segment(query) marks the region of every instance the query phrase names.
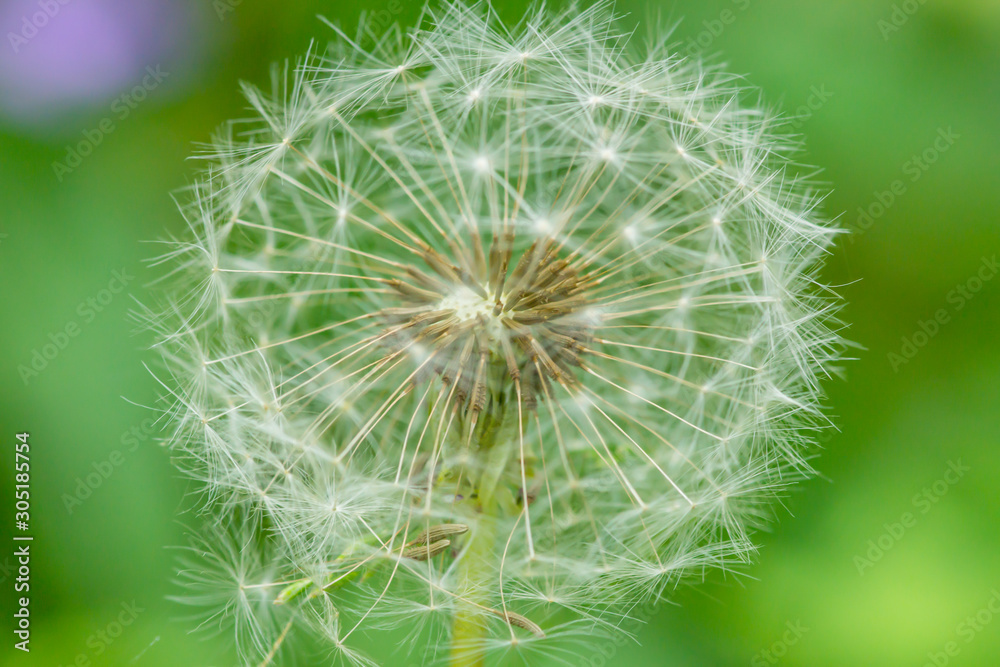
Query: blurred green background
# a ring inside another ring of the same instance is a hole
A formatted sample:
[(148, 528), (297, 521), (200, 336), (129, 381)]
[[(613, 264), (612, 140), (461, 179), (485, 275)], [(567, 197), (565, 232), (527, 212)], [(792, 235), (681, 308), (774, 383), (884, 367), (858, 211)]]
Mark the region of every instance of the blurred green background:
[[(1000, 650), (1000, 590), (1000, 281), (991, 265), (1000, 250), (1000, 7), (996, 0), (806, 2), (802, 0), (619, 1), (628, 21), (680, 22), (675, 34), (682, 48), (717, 54), (797, 120), (794, 128), (806, 137), (805, 162), (823, 167), (822, 178), (835, 187), (825, 209), (857, 232), (837, 247), (824, 276), (846, 296), (847, 335), (862, 346), (843, 380), (828, 383), (829, 401), (840, 432), (826, 439), (817, 466), (822, 476), (791, 494), (773, 532), (763, 535), (759, 563), (740, 574), (713, 572), (698, 586), (684, 588), (655, 617), (631, 625), (639, 644), (599, 645), (608, 665), (913, 665), (999, 665)], [(38, 2), (0, 2), (0, 309), (0, 399), (0, 499), (0, 599), (4, 619), (0, 663), (14, 665), (232, 665), (225, 640), (201, 641), (168, 600), (175, 567), (170, 547), (184, 542), (180, 510), (185, 488), (156, 442), (144, 404), (152, 404), (157, 389), (142, 365), (146, 341), (126, 319), (134, 297), (144, 300), (150, 275), (143, 262), (159, 250), (142, 242), (182, 229), (169, 193), (192, 179), (197, 165), (186, 160), (220, 123), (245, 112), (237, 81), (266, 85), (270, 62), (294, 56), (331, 33), (314, 17), (319, 13), (352, 27), (366, 8), (407, 24), (417, 17), (418, 4), (391, 0), (250, 2), (239, 0), (123, 3), (77, 0), (63, 6), (29, 39), (22, 18), (40, 10)], [(32, 434), (32, 636), (30, 656), (13, 650), (12, 476), (14, 433)], [(123, 604), (136, 605), (135, 620), (108, 643), (101, 634), (120, 617)], [(67, 151), (89, 135), (102, 140), (76, 162)], [(527, 2), (496, 0), (502, 15), (517, 19)], [(61, 334), (74, 323), (77, 331), (54, 355)], [(116, 35), (130, 43), (118, 53), (111, 46)]]

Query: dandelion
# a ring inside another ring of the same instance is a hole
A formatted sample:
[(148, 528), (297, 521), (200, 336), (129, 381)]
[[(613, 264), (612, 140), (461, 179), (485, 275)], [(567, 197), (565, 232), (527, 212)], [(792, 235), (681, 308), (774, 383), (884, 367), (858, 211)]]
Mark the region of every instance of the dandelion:
[(414, 30), (338, 32), (329, 48), (275, 73), (272, 93), (246, 90), (255, 117), (224, 127), (205, 156), (211, 165), (182, 207), (190, 231), (164, 257), (175, 285), (165, 316), (157, 314), (178, 464), (197, 481), (207, 531), (180, 574), (190, 601), (208, 606), (204, 623), (231, 622), (245, 663), (270, 664), (306, 634), (344, 664), (375, 664), (354, 641), (373, 630), (406, 629), (422, 664), (441, 662), (457, 667), (544, 655), (577, 665), (581, 642), (618, 627), (632, 608), (662, 599), (686, 577), (747, 562), (754, 552), (752, 533), (768, 521), (771, 499), (808, 473), (812, 434), (824, 427), (819, 382), (840, 355), (840, 338), (833, 328), (837, 299), (815, 276), (836, 231), (815, 212), (820, 198), (789, 163), (790, 142), (729, 76), (673, 54), (662, 42), (640, 47), (622, 33), (607, 1), (557, 14), (539, 8), (515, 27), (504, 26), (486, 3), (453, 2), (428, 11)]

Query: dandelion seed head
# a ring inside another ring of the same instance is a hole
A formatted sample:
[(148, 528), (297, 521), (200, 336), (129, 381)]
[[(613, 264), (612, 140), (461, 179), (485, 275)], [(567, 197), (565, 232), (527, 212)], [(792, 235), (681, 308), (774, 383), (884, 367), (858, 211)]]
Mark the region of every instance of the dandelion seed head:
[(403, 629), (430, 642), (424, 665), (447, 661), (447, 651), (528, 658), (559, 656), (599, 632), (612, 631), (635, 605), (662, 599), (683, 579), (712, 567), (743, 567), (754, 555), (753, 536), (786, 486), (810, 474), (811, 438), (824, 424), (821, 382), (836, 366), (842, 347), (835, 318), (838, 300), (816, 275), (837, 232), (818, 212), (821, 197), (789, 160), (794, 145), (727, 75), (695, 60), (632, 43), (604, 0), (586, 8), (532, 11), (519, 26), (503, 25), (485, 2), (448, 2), (428, 9), (424, 23), (407, 32), (364, 25), (352, 36), (337, 28), (329, 46), (275, 71), (270, 93), (247, 87), (253, 117), (223, 126), (204, 157), (210, 166), (182, 204), (186, 235), (170, 241), (162, 261), (173, 284), (161, 313), (144, 315), (161, 339), (163, 385), (178, 467), (200, 485), (199, 512), (207, 527), (184, 578), (189, 600), (206, 605), (209, 624), (228, 619), (247, 663), (288, 650), (292, 627), (313, 632), (344, 665), (377, 664), (354, 647), (360, 632)]

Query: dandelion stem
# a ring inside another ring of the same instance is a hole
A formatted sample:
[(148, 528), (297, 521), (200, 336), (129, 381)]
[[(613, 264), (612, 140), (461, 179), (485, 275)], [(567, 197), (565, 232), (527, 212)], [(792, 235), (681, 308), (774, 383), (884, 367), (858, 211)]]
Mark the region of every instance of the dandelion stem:
[(484, 638), (486, 621), (479, 605), (489, 606), (489, 600), (483, 599), (484, 581), (497, 570), (494, 565), (498, 523), (501, 507), (494, 496), (511, 450), (506, 444), (493, 447), (499, 428), (485, 428), (481, 437), (480, 450), (484, 457), (483, 466), (477, 491), (480, 513), (461, 559), (458, 577), (459, 585), (463, 592), (461, 597), (475, 604), (460, 603), (453, 622), (451, 654), (449, 660), (450, 667), (482, 667), (485, 663)]

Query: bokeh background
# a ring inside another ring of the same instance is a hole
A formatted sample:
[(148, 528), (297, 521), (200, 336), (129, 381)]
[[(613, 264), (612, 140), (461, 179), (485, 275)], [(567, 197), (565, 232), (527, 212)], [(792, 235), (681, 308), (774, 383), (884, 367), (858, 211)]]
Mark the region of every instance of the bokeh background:
[[(843, 379), (828, 383), (829, 402), (840, 431), (825, 439), (817, 478), (791, 494), (772, 532), (761, 536), (759, 563), (741, 573), (708, 572), (704, 584), (684, 588), (655, 616), (630, 625), (639, 642), (596, 646), (581, 664), (653, 666), (758, 665), (988, 666), (1000, 664), (1000, 606), (1000, 276), (992, 263), (1000, 252), (1000, 6), (996, 0), (650, 0), (619, 0), (627, 21), (675, 24), (679, 48), (719, 55), (797, 121), (792, 129), (805, 135), (804, 162), (820, 166), (833, 189), (825, 211), (856, 232), (836, 248), (825, 275), (846, 296), (847, 335), (859, 345)], [(408, 24), (420, 9), (409, 0), (251, 2), (240, 0), (0, 0), (0, 462), (0, 609), (4, 618), (0, 662), (12, 665), (234, 665), (225, 638), (205, 641), (191, 635), (168, 598), (175, 567), (171, 547), (183, 543), (183, 483), (173, 471), (149, 421), (157, 387), (142, 365), (148, 340), (135, 333), (127, 311), (150, 290), (144, 261), (159, 251), (145, 242), (182, 228), (169, 193), (192, 180), (197, 165), (186, 159), (221, 121), (245, 113), (237, 81), (266, 85), (271, 62), (295, 56), (330, 34), (317, 13), (353, 27), (363, 9)], [(32, 651), (27, 655), (12, 650), (13, 435), (23, 429), (31, 433), (33, 478)], [(134, 605), (135, 620), (107, 642), (124, 605)], [(520, 0), (495, 0), (502, 14), (515, 20), (527, 5)], [(385, 665), (407, 664), (391, 655)]]

